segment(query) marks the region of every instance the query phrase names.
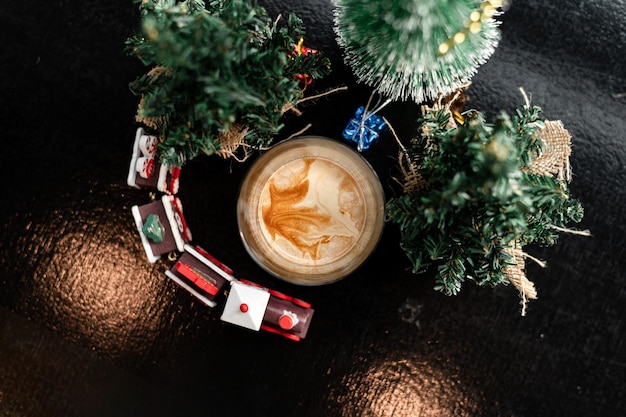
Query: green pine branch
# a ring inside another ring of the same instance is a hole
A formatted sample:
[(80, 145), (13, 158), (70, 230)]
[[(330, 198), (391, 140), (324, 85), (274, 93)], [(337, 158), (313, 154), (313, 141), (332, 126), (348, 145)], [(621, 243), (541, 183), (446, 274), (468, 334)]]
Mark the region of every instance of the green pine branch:
[(200, 154), (213, 154), (220, 146), (218, 136), (236, 126), (249, 129), (245, 137), (245, 143), (253, 147), (266, 147), (283, 126), (281, 120), (285, 104), (295, 104), (302, 94), (302, 89), (295, 76), (301, 73), (320, 78), (330, 72), (329, 60), (320, 53), (297, 56), (294, 51), (295, 46), (304, 33), (302, 22), (295, 14), (279, 21), (272, 21), (263, 8), (243, 0), (212, 1), (206, 7), (203, 1), (144, 0), (138, 1), (142, 16), (141, 32), (127, 40), (126, 53), (139, 59), (151, 70), (130, 83), (131, 91), (143, 97), (138, 116), (154, 120), (161, 140), (158, 148), (161, 161), (171, 166), (179, 166)]
[(490, 124), (479, 111), (467, 112), (464, 123), (456, 127), (448, 127), (449, 113), (442, 110), (427, 113), (418, 121), (421, 133), (407, 147), (408, 156), (419, 170), (419, 174), (428, 181), (428, 187), (419, 191), (390, 199), (385, 207), (388, 220), (398, 225), (401, 233), (401, 245), (416, 273), (425, 271), (433, 264), (437, 264), (436, 289), (450, 295), (458, 293), (465, 281), (473, 281), (481, 286), (491, 286), (509, 282), (504, 271), (511, 260), (506, 250), (517, 242), (525, 244), (554, 245), (558, 235), (554, 227), (565, 227), (567, 223), (581, 221), (583, 213), (580, 203), (570, 197), (565, 184), (547, 176), (528, 173), (533, 156), (542, 149), (542, 139), (536, 134), (543, 125), (544, 120), (539, 107), (523, 106), (513, 118), (503, 113)]

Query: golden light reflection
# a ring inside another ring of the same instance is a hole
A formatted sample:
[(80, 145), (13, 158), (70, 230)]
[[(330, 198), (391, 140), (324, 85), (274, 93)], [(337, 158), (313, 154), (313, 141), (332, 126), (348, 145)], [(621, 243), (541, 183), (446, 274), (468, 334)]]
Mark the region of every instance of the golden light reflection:
[(409, 359), (382, 362), (350, 375), (345, 382), (348, 394), (338, 400), (346, 417), (355, 415), (371, 417), (440, 417), (466, 415), (480, 415), (480, 405), (472, 389), (463, 386), (459, 378), (450, 375), (431, 363)]
[[(38, 309), (43, 311), (48, 325), (85, 343), (102, 348), (113, 354), (126, 351), (139, 351), (149, 348), (151, 341), (156, 339), (166, 317), (163, 310), (167, 303), (168, 294), (164, 292), (162, 265), (150, 265), (142, 252), (132, 221), (130, 211), (123, 208), (92, 207), (87, 204), (79, 209), (61, 208), (50, 210), (49, 217), (27, 224), (22, 244), (31, 248), (31, 258), (26, 261), (33, 264), (33, 283), (25, 302), (39, 305)], [(112, 203), (120, 204), (120, 200), (113, 199)], [(105, 200), (98, 197), (100, 204)]]

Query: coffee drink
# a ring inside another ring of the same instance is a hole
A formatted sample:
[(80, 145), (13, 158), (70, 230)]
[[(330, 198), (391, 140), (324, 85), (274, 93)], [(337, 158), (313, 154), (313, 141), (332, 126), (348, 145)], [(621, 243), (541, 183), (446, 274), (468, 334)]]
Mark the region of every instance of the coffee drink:
[(264, 238), (283, 256), (303, 265), (322, 265), (341, 257), (354, 246), (362, 232), (366, 215), (364, 199), (360, 188), (352, 176), (340, 166), (328, 160), (309, 157), (292, 161), (279, 168), (269, 179), (263, 187), (260, 197), (258, 216)]
[(238, 218), (241, 235), (246, 247), (255, 260), (273, 275), (296, 283), (314, 285), (335, 281), (351, 272), (371, 253), (382, 231), (384, 201), (380, 184), (374, 172), (361, 156), (345, 145), (323, 138), (308, 137), (284, 142), (274, 147), (254, 164), (243, 183), (238, 204)]

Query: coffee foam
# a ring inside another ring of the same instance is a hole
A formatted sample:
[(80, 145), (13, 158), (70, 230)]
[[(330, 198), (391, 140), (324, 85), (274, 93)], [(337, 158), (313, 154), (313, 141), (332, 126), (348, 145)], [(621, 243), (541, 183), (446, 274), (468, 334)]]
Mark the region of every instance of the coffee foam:
[(264, 185), (260, 195), (258, 210), (258, 218), (263, 237), (275, 251), (277, 255), (302, 265), (322, 265), (336, 260), (352, 249), (363, 231), (366, 218), (366, 205), (362, 190), (352, 175), (342, 167), (331, 161), (323, 158), (308, 157), (291, 161), (280, 167), (272, 174)]

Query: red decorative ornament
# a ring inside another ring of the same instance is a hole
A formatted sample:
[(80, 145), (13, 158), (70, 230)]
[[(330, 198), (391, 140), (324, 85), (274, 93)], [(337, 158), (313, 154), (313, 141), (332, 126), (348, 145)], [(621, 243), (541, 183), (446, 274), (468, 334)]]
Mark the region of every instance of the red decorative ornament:
[[(304, 46), (304, 41), (301, 37), (299, 41), (295, 47), (293, 53), (294, 56), (316, 54), (319, 52), (317, 50), (310, 48)], [(313, 82), (313, 77), (309, 74), (296, 74), (294, 77), (295, 80), (300, 81), (301, 88), (304, 90), (309, 85)]]

